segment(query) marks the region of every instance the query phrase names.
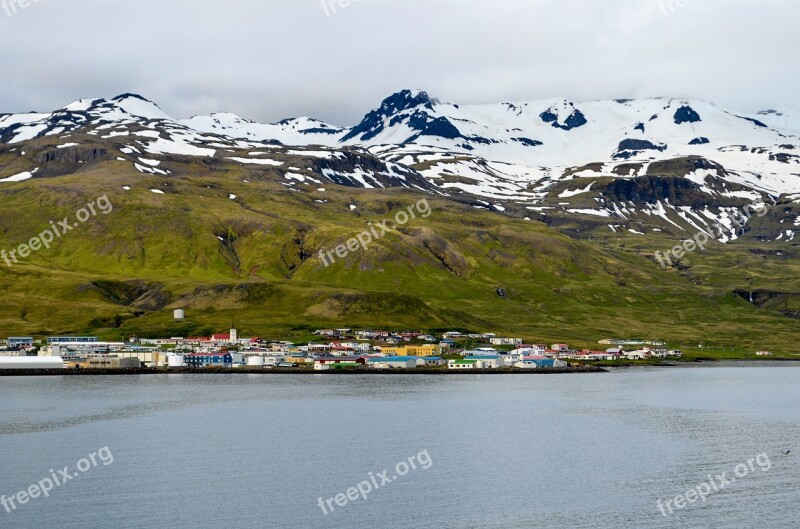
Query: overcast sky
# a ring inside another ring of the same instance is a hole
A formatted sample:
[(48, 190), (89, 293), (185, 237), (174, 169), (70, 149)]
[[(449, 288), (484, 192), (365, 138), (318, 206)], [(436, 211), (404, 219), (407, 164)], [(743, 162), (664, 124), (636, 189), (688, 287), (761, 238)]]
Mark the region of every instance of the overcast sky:
[(308, 114), (339, 125), (351, 125), (388, 95), (403, 88), (422, 88), (446, 102), (473, 103), (564, 97), (577, 101), (661, 95), (707, 99), (732, 110), (752, 111), (768, 107), (796, 107), (800, 76), (797, 54), (800, 49), (800, 3), (795, 0), (353, 0), (344, 8), (345, 0), (325, 0), (327, 12), (317, 0), (33, 0), (23, 9), (17, 0), (0, 0), (17, 6), (0, 7), (0, 112), (51, 110), (81, 97), (110, 97), (125, 92), (141, 93), (178, 118), (227, 110), (263, 122)]

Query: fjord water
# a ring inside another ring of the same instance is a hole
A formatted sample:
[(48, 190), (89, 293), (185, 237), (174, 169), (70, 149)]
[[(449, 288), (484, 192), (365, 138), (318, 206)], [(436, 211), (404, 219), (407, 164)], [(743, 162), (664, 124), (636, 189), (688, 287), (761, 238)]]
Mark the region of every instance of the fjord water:
[[(11, 496), (89, 454), (107, 446), (115, 459), (109, 466), (101, 464), (9, 513), (0, 506), (0, 527), (31, 529), (51, 526), (87, 529), (130, 528), (329, 528), (333, 529), (514, 528), (797, 528), (800, 489), (800, 366), (623, 369), (605, 374), (485, 376), (174, 375), (127, 377), (0, 378), (0, 494)], [(771, 464), (766, 472), (759, 467), (716, 494), (665, 517), (656, 506), (725, 471), (730, 478), (736, 466), (765, 452)], [(397, 463), (425, 451), (431, 458), (429, 469), (419, 467), (372, 493), (324, 515), (317, 498), (332, 498), (387, 468), (393, 477)]]

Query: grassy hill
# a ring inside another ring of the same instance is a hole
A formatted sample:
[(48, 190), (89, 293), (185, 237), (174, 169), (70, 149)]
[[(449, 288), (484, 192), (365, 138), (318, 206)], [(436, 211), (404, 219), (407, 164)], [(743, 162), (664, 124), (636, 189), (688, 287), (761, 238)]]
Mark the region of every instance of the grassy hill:
[[(163, 335), (182, 336), (226, 329), (234, 319), (243, 334), (280, 337), (296, 336), (322, 326), (428, 329), (458, 328), (511, 334), (540, 342), (564, 340), (587, 347), (607, 337), (664, 338), (672, 345), (695, 344), (800, 352), (795, 338), (800, 310), (798, 263), (788, 248), (780, 255), (756, 242), (714, 246), (686, 257), (678, 269), (663, 269), (652, 259), (653, 250), (669, 248), (676, 242), (668, 237), (610, 237), (579, 241), (539, 222), (520, 220), (407, 189), (362, 189), (310, 182), (288, 188), (282, 171), (175, 157), (159, 167), (173, 171), (171, 176), (141, 174), (128, 163), (101, 157), (94, 162), (66, 168), (63, 174), (0, 185), (0, 248), (10, 251), (65, 217), (74, 223), (75, 211), (106, 195), (114, 210), (88, 219), (53, 244), (8, 267), (0, 260), (0, 335), (95, 333), (108, 338)], [(416, 219), (327, 267), (319, 260), (318, 251), (332, 249), (425, 198), (431, 208), (430, 216)], [(0, 154), (0, 166), (13, 167), (15, 153)], [(172, 309), (186, 308), (187, 321), (174, 322)], [(754, 303), (737, 291), (757, 292)]]

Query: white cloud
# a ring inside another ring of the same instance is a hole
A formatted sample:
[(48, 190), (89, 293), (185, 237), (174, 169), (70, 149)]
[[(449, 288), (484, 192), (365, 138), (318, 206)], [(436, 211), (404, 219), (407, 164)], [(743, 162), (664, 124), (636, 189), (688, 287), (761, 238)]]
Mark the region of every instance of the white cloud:
[(266, 122), (299, 115), (310, 115), (342, 125), (352, 124), (389, 93), (404, 88), (423, 88), (441, 99), (466, 103), (558, 97), (580, 100), (657, 95), (700, 97), (742, 111), (793, 104), (800, 79), (794, 55), (800, 44), (796, 27), (800, 4), (786, 0), (369, 0), (360, 0), (327, 17), (318, 0), (82, 0), (37, 2), (9, 18), (0, 12), (0, 43), (4, 48), (1, 70), (8, 73), (0, 87), (1, 112), (51, 109), (81, 97), (108, 96), (133, 90), (157, 102), (169, 114), (179, 117), (225, 110)]

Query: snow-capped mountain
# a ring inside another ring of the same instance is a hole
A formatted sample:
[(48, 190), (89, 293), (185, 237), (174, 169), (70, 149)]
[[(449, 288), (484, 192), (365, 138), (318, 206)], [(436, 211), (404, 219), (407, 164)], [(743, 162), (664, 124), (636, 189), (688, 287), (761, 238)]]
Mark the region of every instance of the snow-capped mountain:
[[(360, 187), (411, 187), (442, 194), (483, 207), (544, 221), (558, 215), (604, 223), (612, 234), (622, 228), (638, 234), (649, 230), (706, 230), (746, 203), (800, 199), (800, 114), (793, 110), (765, 110), (752, 115), (729, 111), (700, 100), (659, 98), (576, 103), (562, 99), (477, 105), (443, 103), (420, 90), (404, 90), (387, 98), (353, 127), (340, 127), (304, 116), (266, 125), (225, 113), (175, 120), (142, 96), (125, 94), (112, 99), (82, 99), (50, 113), (0, 115), (0, 149), (8, 151), (33, 140), (52, 139), (57, 150), (80, 147), (71, 137), (81, 133), (109, 143), (141, 173), (170, 175), (170, 169), (159, 168), (159, 156), (207, 157), (278, 172), (282, 166), (295, 168), (294, 172), (284, 171), (292, 186), (300, 178)], [(38, 178), (50, 175), (46, 167), (0, 168), (0, 182), (20, 181), (20, 173)], [(715, 238), (725, 241), (738, 238), (745, 226), (730, 224), (730, 231)]]
[(795, 132), (800, 132), (800, 107), (795, 108), (787, 108), (780, 110), (770, 109), (762, 110), (756, 113), (755, 117), (767, 125), (772, 128), (787, 130)]
[(336, 127), (315, 119), (306, 117), (287, 119), (275, 124), (262, 124), (247, 120), (235, 114), (227, 113), (218, 113), (208, 116), (196, 116), (189, 119), (179, 120), (181, 124), (198, 131), (229, 136), (236, 138), (260, 141), (275, 141), (285, 145), (336, 145), (339, 139), (344, 133), (344, 129)]
[[(701, 157), (723, 165), (730, 180), (771, 194), (800, 193), (800, 156), (794, 151), (799, 135), (789, 114), (767, 110), (754, 117), (724, 110), (704, 101), (657, 98), (652, 99), (600, 101), (578, 104), (564, 100), (554, 100), (483, 105), (459, 105), (439, 102), (422, 91), (405, 91), (392, 95), (354, 127), (344, 129), (303, 118), (266, 126), (228, 116), (197, 117), (181, 122), (197, 130), (253, 140), (276, 140), (288, 145), (360, 146), (386, 159), (410, 165), (437, 163), (423, 173), (433, 181), (446, 173), (480, 181), (476, 174), (486, 174), (485, 196), (504, 199), (527, 198), (522, 188), (544, 179), (549, 181), (570, 172), (570, 176), (599, 177), (643, 176), (652, 162), (685, 157)], [(474, 185), (465, 184), (462, 189), (473, 194), (478, 191)], [(505, 180), (507, 185), (493, 185), (495, 178)], [(777, 123), (786, 123), (790, 128), (776, 128)], [(618, 168), (623, 165), (627, 170), (623, 175)]]

